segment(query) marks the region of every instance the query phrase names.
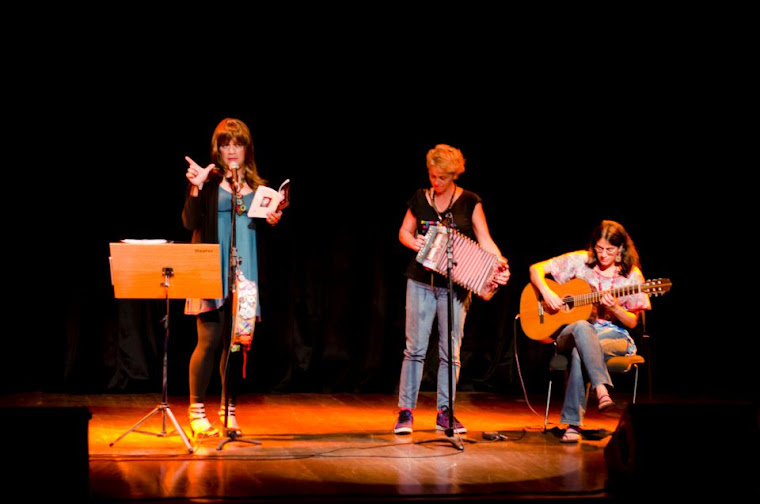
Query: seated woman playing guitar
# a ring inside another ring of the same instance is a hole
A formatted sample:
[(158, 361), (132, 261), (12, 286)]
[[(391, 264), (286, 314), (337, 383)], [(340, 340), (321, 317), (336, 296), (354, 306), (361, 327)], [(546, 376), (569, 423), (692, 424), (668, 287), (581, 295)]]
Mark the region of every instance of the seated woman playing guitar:
[(637, 325), (639, 311), (651, 309), (649, 297), (641, 292), (620, 297), (613, 296), (614, 291), (622, 287), (644, 283), (637, 251), (632, 240), (622, 225), (614, 221), (605, 220), (592, 231), (588, 249), (571, 252), (530, 265), (530, 281), (539, 292), (548, 311), (547, 316), (567, 309), (564, 300), (549, 285), (546, 276), (550, 275), (560, 285), (575, 279), (582, 279), (600, 293), (596, 312), (589, 318), (568, 323), (558, 333), (556, 340), (558, 352), (570, 354), (570, 368), (560, 422), (569, 425), (561, 440), (567, 443), (578, 443), (585, 407), (585, 395), (584, 368), (598, 399), (598, 407), (601, 412), (614, 404), (607, 389), (612, 387), (611, 379), (605, 363), (607, 358), (617, 355), (630, 355), (636, 353), (636, 347), (628, 331)]

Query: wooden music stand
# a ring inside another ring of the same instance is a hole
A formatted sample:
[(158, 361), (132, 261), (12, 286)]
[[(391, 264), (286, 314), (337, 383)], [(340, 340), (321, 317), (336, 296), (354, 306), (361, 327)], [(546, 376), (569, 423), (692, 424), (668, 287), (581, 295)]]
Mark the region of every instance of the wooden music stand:
[(162, 432), (153, 435), (166, 437), (166, 415), (170, 419), (189, 451), (193, 454), (193, 448), (186, 434), (177, 421), (168, 404), (167, 375), (167, 359), (169, 328), (169, 299), (174, 298), (204, 298), (209, 299), (222, 298), (220, 247), (218, 244), (183, 244), (142, 242), (144, 243), (110, 243), (111, 274), (115, 298), (150, 299), (164, 298), (166, 302), (166, 314), (163, 320), (165, 331), (163, 359), (163, 382), (161, 403), (113, 442), (110, 447), (158, 413), (162, 413)]

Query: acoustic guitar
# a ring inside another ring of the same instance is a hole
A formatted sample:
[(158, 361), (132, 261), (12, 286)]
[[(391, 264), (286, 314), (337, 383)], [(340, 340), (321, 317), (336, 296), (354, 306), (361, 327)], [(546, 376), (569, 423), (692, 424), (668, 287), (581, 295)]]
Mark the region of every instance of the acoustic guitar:
[(563, 305), (560, 310), (554, 311), (546, 305), (539, 291), (532, 283), (528, 283), (521, 294), (520, 305), (520, 319), (523, 332), (531, 339), (546, 343), (554, 342), (554, 336), (566, 325), (579, 320), (587, 320), (591, 317), (594, 306), (605, 293), (610, 293), (615, 297), (627, 296), (640, 293), (652, 296), (662, 295), (671, 289), (671, 283), (669, 279), (658, 279), (648, 280), (641, 284), (624, 286), (602, 291), (598, 291), (585, 281), (581, 279), (573, 279), (563, 284), (547, 278), (547, 285), (563, 299)]

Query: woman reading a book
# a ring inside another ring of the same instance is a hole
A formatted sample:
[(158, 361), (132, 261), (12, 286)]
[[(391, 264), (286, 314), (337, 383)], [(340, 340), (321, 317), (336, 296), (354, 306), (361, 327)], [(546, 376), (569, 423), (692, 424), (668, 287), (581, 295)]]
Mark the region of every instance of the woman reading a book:
[[(438, 318), (439, 346), (436, 429), (445, 431), (451, 429), (455, 433), (463, 433), (467, 430), (454, 416), (452, 427), (449, 416), (449, 359), (454, 367), (454, 391), (460, 368), (460, 351), (465, 320), (471, 301), (471, 292), (460, 286), (454, 286), (452, 321), (452, 335), (448, 329), (448, 281), (446, 276), (426, 269), (413, 256), (407, 268), (406, 306), (406, 320), (405, 324), (406, 342), (400, 377), (398, 401), (398, 416), (394, 429), (395, 434), (407, 434), (413, 431), (413, 411), (417, 403), (424, 363), (434, 320)], [(479, 246), (500, 258), (504, 266), (494, 279), (496, 284), (505, 285), (510, 276), (506, 261), (490, 235), (480, 196), (459, 186), (455, 182), (465, 169), (465, 160), (460, 150), (445, 144), (438, 144), (427, 153), (426, 161), (430, 187), (418, 189), (407, 202), (408, 207), (399, 231), (399, 239), (404, 246), (418, 253), (425, 243), (425, 236), (432, 225), (450, 226), (469, 238), (477, 241)], [(448, 351), (448, 336), (452, 339), (452, 357)]]
[[(582, 320), (567, 324), (556, 337), (557, 351), (570, 355), (570, 364), (560, 422), (569, 425), (560, 441), (567, 443), (575, 443), (579, 441), (586, 402), (584, 374), (588, 377), (597, 397), (599, 410), (603, 411), (614, 404), (607, 389), (613, 385), (606, 364), (606, 359), (615, 355), (631, 355), (636, 353), (636, 347), (628, 331), (637, 325), (639, 311), (651, 309), (649, 296), (640, 293), (617, 298), (608, 292), (601, 295), (597, 312), (590, 321)], [(563, 308), (563, 299), (549, 287), (545, 277), (549, 275), (560, 285), (576, 278), (584, 280), (601, 293), (620, 287), (645, 283), (640, 269), (639, 256), (632, 239), (621, 224), (610, 220), (603, 220), (592, 232), (587, 249), (571, 252), (531, 265), (529, 269), (531, 282), (540, 293), (550, 314)]]
[[(236, 418), (235, 401), (245, 364), (245, 352), (230, 346), (233, 307), (230, 282), (230, 266), (236, 266), (245, 279), (258, 285), (258, 268), (256, 222), (248, 214), (256, 189), (267, 183), (259, 174), (254, 158), (252, 138), (248, 126), (238, 119), (225, 118), (216, 126), (211, 141), (211, 164), (202, 167), (189, 157), (185, 157), (188, 164), (186, 175), (189, 182), (182, 214), (183, 224), (192, 234), (192, 243), (214, 243), (220, 245), (222, 284), (225, 297), (220, 299), (186, 299), (185, 313), (195, 315), (197, 322), (197, 343), (190, 360), (189, 369), (189, 383), (190, 395), (189, 420), (193, 436), (217, 436), (219, 431), (206, 416), (205, 397), (212, 376), (217, 349), (222, 345), (219, 369), (229, 405), (227, 410), (224, 394), (218, 414), (223, 426), (226, 417), (228, 431), (241, 432)], [(273, 227), (282, 218), (282, 209), (265, 214), (266, 222)], [(231, 265), (231, 251), (233, 244), (237, 253), (238, 265)], [(255, 319), (260, 320), (260, 306), (255, 302)], [(233, 217), (235, 233), (232, 237)]]

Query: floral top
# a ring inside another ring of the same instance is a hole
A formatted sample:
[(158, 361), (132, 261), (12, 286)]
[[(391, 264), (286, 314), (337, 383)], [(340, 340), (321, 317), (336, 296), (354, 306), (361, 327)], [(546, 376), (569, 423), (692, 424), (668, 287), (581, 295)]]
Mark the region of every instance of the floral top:
[[(583, 279), (598, 291), (608, 290), (625, 286), (643, 284), (644, 280), (643, 274), (638, 267), (633, 267), (628, 277), (617, 274), (612, 277), (604, 277), (595, 270), (587, 265), (588, 257), (588, 251), (582, 250), (560, 255), (549, 260), (549, 272), (555, 281), (561, 284), (575, 278)], [(628, 311), (637, 311), (651, 309), (650, 298), (645, 294), (640, 293), (619, 297), (620, 304)]]
[[(588, 283), (597, 291), (604, 291), (626, 286), (643, 284), (645, 280), (641, 271), (638, 267), (633, 267), (627, 278), (619, 273), (612, 277), (605, 277), (601, 275), (594, 269), (588, 266), (588, 252), (583, 250), (563, 254), (549, 260), (546, 273), (551, 274), (554, 280), (561, 285), (575, 278), (582, 279)], [(629, 345), (628, 354), (636, 353), (636, 348), (626, 328), (620, 326), (617, 320), (600, 310), (597, 319), (593, 322), (598, 333), (608, 329), (612, 329), (619, 333), (624, 334), (628, 337)], [(651, 303), (648, 295), (640, 293), (617, 297), (621, 306), (629, 311), (635, 312), (651, 309)]]

